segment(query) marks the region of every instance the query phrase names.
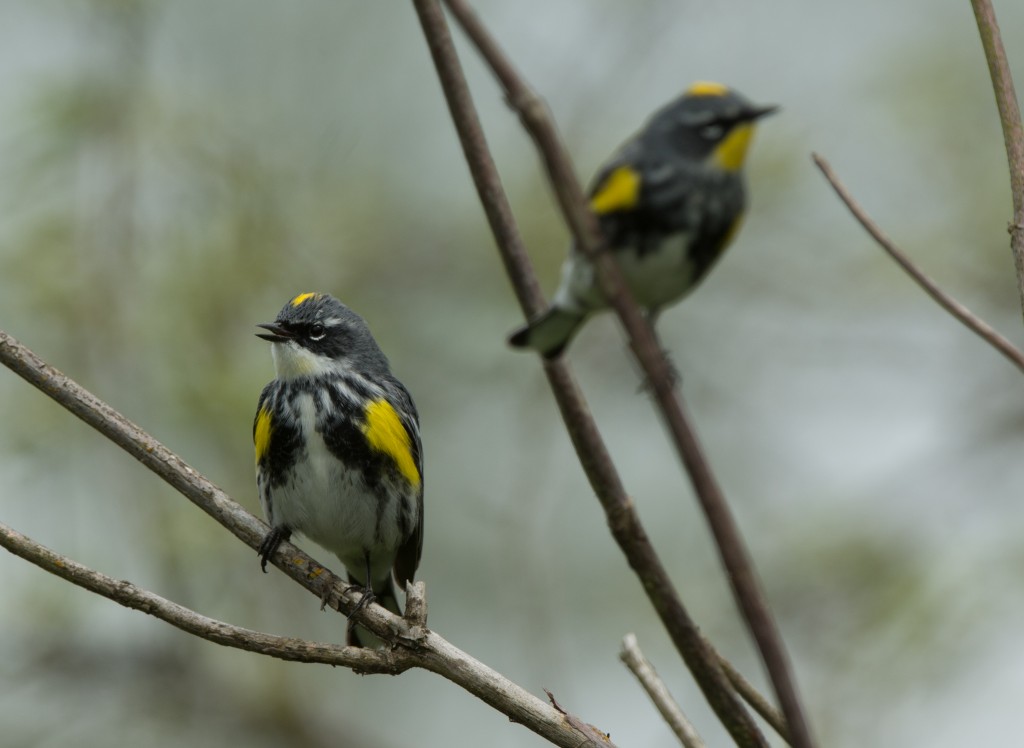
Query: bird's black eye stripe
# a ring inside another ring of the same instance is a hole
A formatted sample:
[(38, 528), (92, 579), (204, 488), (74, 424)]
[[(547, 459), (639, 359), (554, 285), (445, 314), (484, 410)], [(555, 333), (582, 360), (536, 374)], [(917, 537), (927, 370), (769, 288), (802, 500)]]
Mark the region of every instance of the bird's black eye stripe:
[(314, 323), (308, 327), (308, 337), (312, 340), (317, 341), (323, 339), (325, 335), (325, 328), (323, 324), (319, 323)]

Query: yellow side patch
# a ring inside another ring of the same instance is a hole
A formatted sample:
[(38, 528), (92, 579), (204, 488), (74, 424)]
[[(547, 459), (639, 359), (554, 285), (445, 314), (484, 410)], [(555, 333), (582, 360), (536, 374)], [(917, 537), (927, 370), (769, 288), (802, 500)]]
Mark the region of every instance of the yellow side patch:
[(735, 127), (715, 149), (712, 155), (715, 164), (722, 169), (729, 171), (738, 171), (743, 165), (749, 144), (753, 135), (753, 126), (749, 124), (743, 124)]
[(272, 428), (270, 412), (265, 406), (258, 411), (254, 431), (255, 456), (257, 465), (267, 452), (269, 448)]
[(693, 84), (686, 90), (685, 94), (692, 96), (725, 96), (729, 91), (728, 87), (720, 83), (703, 81), (698, 81)]
[(316, 292), (309, 292), (300, 294), (292, 299), (290, 303), (292, 307), (297, 307), (309, 299), (317, 295)]
[(385, 400), (375, 400), (368, 405), (365, 412), (365, 422), (362, 430), (372, 448), (389, 456), (393, 459), (400, 473), (414, 486), (419, 486), (421, 478), (418, 468), (414, 460), (411, 447), (411, 439), (394, 408)]
[(628, 166), (622, 166), (611, 172), (598, 188), (590, 201), (590, 208), (599, 215), (624, 210), (628, 210), (636, 206), (639, 201), (641, 182), (639, 174)]

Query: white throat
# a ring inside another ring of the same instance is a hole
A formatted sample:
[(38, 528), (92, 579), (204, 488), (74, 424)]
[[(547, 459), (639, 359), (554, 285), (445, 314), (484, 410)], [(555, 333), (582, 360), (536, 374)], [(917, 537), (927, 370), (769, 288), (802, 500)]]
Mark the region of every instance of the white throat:
[(276, 372), (277, 378), (281, 380), (289, 380), (307, 376), (313, 376), (338, 370), (340, 367), (338, 363), (330, 358), (312, 352), (294, 341), (272, 343), (271, 350)]

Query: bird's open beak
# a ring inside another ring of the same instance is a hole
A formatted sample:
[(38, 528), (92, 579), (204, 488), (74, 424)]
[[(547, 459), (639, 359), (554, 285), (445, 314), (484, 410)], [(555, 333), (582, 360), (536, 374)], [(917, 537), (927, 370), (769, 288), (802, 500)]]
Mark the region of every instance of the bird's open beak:
[(256, 333), (257, 337), (270, 342), (285, 342), (294, 338), (294, 335), (287, 329), (275, 322), (276, 323), (266, 323), (256, 325), (268, 331), (268, 333)]

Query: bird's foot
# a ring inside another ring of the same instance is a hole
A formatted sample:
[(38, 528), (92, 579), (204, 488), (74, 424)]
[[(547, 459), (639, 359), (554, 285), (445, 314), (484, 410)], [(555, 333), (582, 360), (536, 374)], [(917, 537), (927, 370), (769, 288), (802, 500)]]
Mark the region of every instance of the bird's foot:
[(376, 596), (371, 586), (365, 586), (358, 584), (350, 584), (345, 591), (358, 591), (363, 595), (352, 611), (350, 617), (361, 611), (368, 605), (376, 601)]
[(278, 549), (282, 542), (289, 540), (292, 532), (291, 529), (283, 526), (272, 527), (267, 534), (257, 550), (260, 557), (261, 570), (265, 573), (267, 573), (266, 567), (269, 560)]

